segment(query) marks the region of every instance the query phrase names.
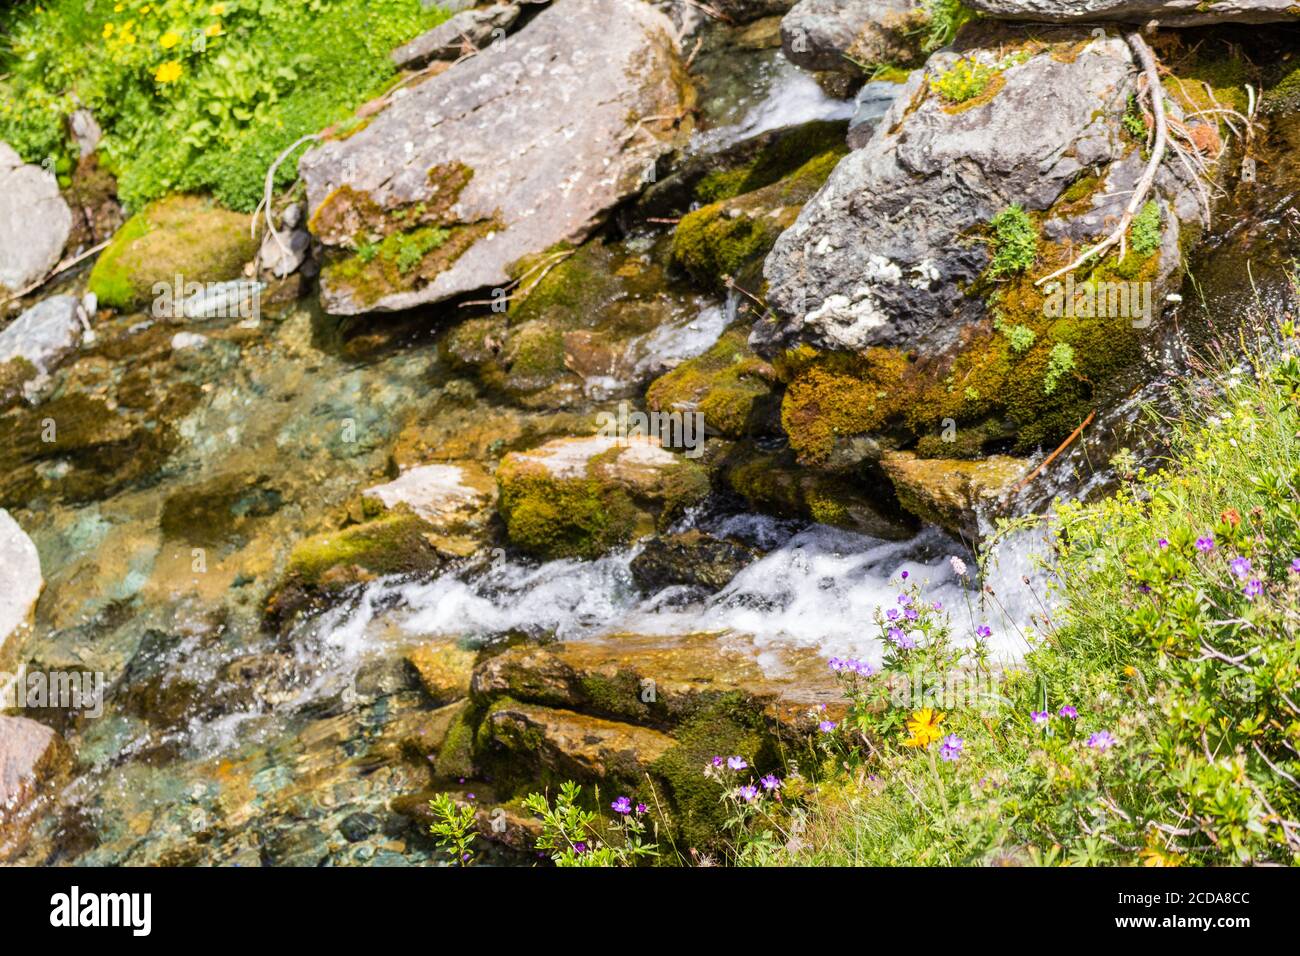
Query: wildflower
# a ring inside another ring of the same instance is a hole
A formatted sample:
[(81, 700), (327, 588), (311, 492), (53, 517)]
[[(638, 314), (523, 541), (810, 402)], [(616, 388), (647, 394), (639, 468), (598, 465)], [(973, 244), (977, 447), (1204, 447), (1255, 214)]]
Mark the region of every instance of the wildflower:
[(906, 611), (904, 616), (907, 620), (912, 621), (917, 620), (919, 616), (919, 613), (916, 609), (909, 607)]
[(897, 598), (897, 603), (900, 605), (905, 607), (911, 604), (911, 597), (906, 594), (900, 594)]
[(1252, 599), (1262, 594), (1263, 588), (1261, 581), (1257, 579), (1252, 579), (1243, 587), (1243, 593), (1248, 599)]
[(737, 792), (740, 797), (747, 802), (753, 802), (758, 794), (757, 788), (752, 785), (744, 785), (739, 788)]
[(1236, 508), (1230, 508), (1221, 512), (1220, 521), (1235, 528), (1240, 524), (1240, 515)]
[(1212, 534), (1198, 537), (1195, 543), (1195, 547), (1203, 553), (1208, 553), (1214, 549), (1215, 542)]
[(223, 30), (221, 24), (217, 23), (218, 24), (211, 24), (204, 29), (204, 33), (207, 37), (214, 38), (223, 35)]
[(740, 756), (733, 756), (728, 758), (727, 763), (728, 766), (731, 770), (736, 771), (747, 769), (748, 765), (744, 758)]
[(964, 745), (964, 740), (954, 734), (950, 734), (942, 739), (939, 753), (941, 758), (947, 761), (954, 762), (958, 760), (962, 752)]
[(723, 758), (720, 756), (714, 756), (711, 762), (714, 767), (720, 767), (723, 763)]
[(987, 638), (991, 637), (991, 629), (986, 625), (981, 625), (976, 630), (976, 634), (981, 638)]
[(636, 803), (635, 811), (638, 815), (646, 813), (648, 808), (644, 803)]
[(213, 16), (221, 16), (225, 14), (226, 10), (226, 5), (223, 3), (216, 3), (210, 7), (209, 13)]
[(1059, 716), (1072, 720), (1078, 718), (1078, 711), (1073, 705), (1063, 705), (1058, 712)]
[(631, 800), (625, 796), (619, 796), (616, 800), (611, 803), (611, 807), (617, 814), (626, 815), (630, 813), (632, 809)]
[(160, 36), (158, 43), (164, 50), (169, 50), (178, 45), (181, 41), (181, 36), (174, 31), (169, 30)]
[(907, 730), (913, 736), (904, 742), (905, 746), (920, 747), (926, 747), (940, 737), (940, 731), (939, 726), (946, 716), (941, 712), (937, 712), (930, 708), (923, 708), (913, 713), (906, 723)]
[(1086, 745), (1091, 748), (1103, 753), (1110, 749), (1117, 742), (1107, 729), (1092, 733), (1087, 740)]
[(1046, 711), (1031, 711), (1030, 715), (1031, 721), (1035, 724), (1046, 723), (1049, 719), (1050, 714)]
[(909, 575), (908, 571), (905, 570), (901, 572), (901, 577), (904, 581), (905, 580), (907, 579)]
[(950, 559), (950, 564), (955, 575), (959, 577), (965, 577), (968, 573), (967, 565), (957, 556), (952, 556)]
[(1247, 577), (1252, 568), (1250, 560), (1243, 557), (1236, 557), (1230, 563), (1230, 568), (1233, 574), (1240, 579)]
[(819, 723), (818, 728), (821, 733), (829, 733), (835, 730), (836, 726), (835, 722), (828, 720), (824, 720)]
[(779, 789), (782, 782), (779, 778), (772, 774), (768, 774), (760, 779), (760, 782), (765, 789), (769, 791), (773, 791)]
[(102, 37), (106, 39), (112, 37), (116, 26), (112, 23), (105, 23), (102, 32)]
[(853, 663), (853, 670), (859, 675), (865, 677), (870, 677), (875, 673), (874, 668), (866, 661), (855, 660)]
[(841, 672), (847, 668), (848, 662), (838, 657), (833, 657), (828, 660), (829, 668), (834, 672)]
[(578, 841), (573, 846), (575, 853), (579, 855), (587, 851), (587, 844), (583, 841)]
[(888, 635), (895, 645), (901, 649), (911, 649), (915, 648), (915, 641), (900, 628), (894, 627), (889, 630)]
[(941, 611), (943, 607), (942, 601), (934, 601), (931, 608), (935, 611)]
[(154, 78), (159, 84), (166, 84), (174, 82), (179, 79), (182, 73), (182, 69), (181, 65), (178, 61), (172, 60), (163, 63), (157, 68)]
[(889, 620), (893, 621), (898, 619), (900, 615), (899, 609), (895, 608), (891, 608), (886, 612), (886, 616)]
[(1169, 543), (1167, 539), (1162, 537), (1163, 538), (1158, 539), (1157, 544), (1160, 549), (1163, 550), (1168, 548)]
[(1300, 573), (1300, 557), (1295, 557), (1291, 563), (1290, 568), (1293, 573)]

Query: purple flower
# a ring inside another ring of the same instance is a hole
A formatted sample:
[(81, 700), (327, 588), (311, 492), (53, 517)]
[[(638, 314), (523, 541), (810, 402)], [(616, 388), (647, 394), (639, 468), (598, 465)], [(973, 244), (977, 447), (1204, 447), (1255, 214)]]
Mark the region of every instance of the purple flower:
[(1248, 599), (1252, 599), (1262, 594), (1263, 588), (1261, 581), (1257, 579), (1252, 579), (1243, 587), (1243, 593)]
[(909, 607), (905, 613), (906, 620), (913, 621), (919, 618), (919, 613), (916, 609)]
[(1300, 573), (1300, 557), (1295, 557), (1291, 563), (1290, 568), (1293, 573)]
[(1116, 741), (1112, 734), (1106, 730), (1101, 730), (1090, 735), (1086, 742), (1087, 746), (1104, 753), (1115, 745)]
[(723, 758), (720, 756), (714, 756), (711, 762), (714, 767), (718, 767), (722, 766), (723, 762)]
[(940, 757), (946, 761), (955, 762), (961, 755), (964, 745), (964, 740), (954, 734), (950, 734), (941, 740), (941, 746), (939, 751)]
[(819, 723), (818, 728), (822, 733), (829, 733), (834, 731), (836, 727), (836, 723), (829, 720), (824, 720)]
[(991, 637), (991, 629), (986, 625), (981, 625), (976, 630), (976, 635), (982, 638), (987, 638)]
[(772, 774), (768, 774), (760, 779), (760, 782), (765, 789), (769, 791), (773, 791), (779, 789), (782, 783), (779, 778)]
[(891, 608), (886, 612), (886, 616), (888, 620), (893, 621), (899, 619), (900, 613), (897, 608)]
[(737, 792), (740, 797), (747, 802), (753, 802), (758, 794), (757, 788), (752, 785), (744, 785), (739, 788)]
[(1209, 534), (1204, 536), (1198, 537), (1195, 543), (1195, 547), (1203, 553), (1207, 553), (1213, 550), (1215, 543), (1213, 535)]
[(829, 668), (834, 672), (841, 672), (847, 668), (849, 662), (837, 657), (833, 657), (828, 660)]
[(586, 842), (578, 841), (573, 846), (575, 853), (579, 855), (587, 851), (587, 847)]
[(638, 815), (647, 812), (647, 806), (643, 803), (636, 803), (635, 811)]
[(905, 580), (907, 579), (909, 575), (908, 571), (905, 570), (901, 572), (901, 577), (904, 581)]
[(748, 765), (744, 758), (740, 756), (732, 756), (727, 759), (727, 764), (730, 769), (734, 771), (738, 771), (746, 769)]
[(1247, 559), (1243, 557), (1236, 557), (1230, 563), (1230, 568), (1233, 574), (1239, 578), (1244, 579), (1250, 572), (1252, 568), (1251, 562)]
[(631, 813), (632, 809), (632, 805), (630, 799), (625, 796), (621, 796), (611, 803), (611, 807), (615, 812), (624, 815)]
[(1138, 589), (1141, 593), (1145, 594), (1150, 593), (1151, 589), (1150, 586), (1144, 583), (1138, 585)]
[(473, 793), (467, 793), (466, 795), (467, 799), (472, 800), (476, 799), (475, 798), (475, 794)]
[(898, 627), (889, 628), (888, 637), (901, 649), (912, 649), (916, 646), (914, 640)]
[(1073, 720), (1077, 718), (1078, 712), (1074, 706), (1070, 705), (1064, 705), (1059, 709), (1058, 713), (1061, 717)]
[(1162, 537), (1163, 538), (1158, 539), (1157, 544), (1160, 549), (1163, 550), (1168, 548), (1169, 543), (1167, 539)]
[(867, 662), (859, 660), (850, 661), (850, 666), (853, 671), (860, 676), (867, 677), (874, 675), (874, 668)]
[(897, 598), (897, 603), (900, 605), (905, 607), (911, 604), (912, 598), (906, 594), (900, 594)]
[(942, 601), (935, 601), (932, 605), (933, 610), (937, 611), (941, 611), (943, 607)]
[(1030, 715), (1031, 721), (1035, 724), (1046, 723), (1049, 719), (1050, 714), (1046, 711), (1031, 711)]

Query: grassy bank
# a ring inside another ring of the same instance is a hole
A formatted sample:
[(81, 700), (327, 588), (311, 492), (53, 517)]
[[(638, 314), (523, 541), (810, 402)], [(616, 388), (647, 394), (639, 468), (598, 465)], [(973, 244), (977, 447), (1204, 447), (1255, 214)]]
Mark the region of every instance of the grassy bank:
[[(302, 136), (349, 117), (355, 107), (382, 90), (396, 74), (388, 52), (446, 18), (447, 13), (412, 0), (46, 0), (8, 5), (0, 14), (0, 136), (30, 162), (49, 164), (64, 177), (71, 172), (77, 155), (66, 120), (80, 105), (89, 108), (105, 132), (99, 157), (118, 177), (121, 197), (134, 208), (170, 192), (210, 192), (231, 209), (250, 211), (259, 201), (265, 172), (278, 153)], [(294, 180), (293, 162), (280, 170), (281, 186)]]

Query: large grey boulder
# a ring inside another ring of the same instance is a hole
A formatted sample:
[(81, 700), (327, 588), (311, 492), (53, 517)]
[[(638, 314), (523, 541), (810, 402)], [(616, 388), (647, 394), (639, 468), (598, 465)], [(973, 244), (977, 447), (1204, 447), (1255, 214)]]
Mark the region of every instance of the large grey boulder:
[(457, 14), (394, 51), (390, 57), (397, 66), (406, 69), (421, 67), (433, 60), (454, 60), (473, 49), (479, 49), (504, 36), (504, 32), (510, 28), (520, 15), (520, 7), (512, 3), (499, 3), (487, 7), (465, 10)]
[(519, 259), (589, 235), (612, 207), (640, 190), (660, 157), (673, 149), (692, 95), (672, 26), (664, 15), (639, 0), (558, 0), (519, 31), (437, 76), (407, 90), (364, 128), (345, 139), (325, 143), (304, 155), (299, 167), (307, 188), (311, 230), (329, 251), (321, 280), (323, 305), (335, 314), (404, 309), (484, 288), (504, 286)]
[[(966, 293), (990, 262), (989, 245), (974, 234), (1013, 203), (1035, 211), (1049, 211), (1071, 185), (1090, 173), (1098, 175), (1098, 189), (1082, 212), (1072, 203), (1066, 222), (1047, 214), (1046, 236), (1085, 239), (1084, 218), (1099, 229), (1106, 216), (1121, 210), (1144, 162), (1138, 149), (1120, 133), (1125, 104), (1138, 87), (1132, 55), (1121, 37), (1091, 39), (1073, 56), (1057, 56), (1051, 47), (1005, 60), (995, 47), (963, 54), (1001, 69), (985, 96), (955, 106), (929, 87), (964, 55), (951, 50), (937, 53), (909, 79), (868, 143), (843, 159), (824, 186), (777, 242), (765, 263), (769, 301), (786, 320), (757, 327), (754, 342), (763, 347), (805, 341), (822, 347), (859, 351), (876, 344), (940, 351), (956, 342), (964, 326), (987, 315), (985, 301)], [(1160, 170), (1155, 196), (1165, 207), (1161, 271), (1166, 274), (1176, 267), (1179, 223), (1197, 218), (1196, 197), (1168, 161)]]
[(84, 331), (80, 302), (75, 296), (59, 295), (44, 300), (23, 312), (16, 320), (0, 332), (0, 366), (18, 357), (26, 360), (41, 373), (47, 373), (80, 345)]
[(7, 144), (0, 142), (0, 286), (14, 292), (25, 288), (45, 276), (60, 260), (72, 227), (71, 211), (61, 196), (55, 176), (38, 166), (23, 163), (21, 157)]
[(1292, 0), (1137, 0), (965, 0), (965, 5), (978, 12), (1002, 19), (1065, 22), (1126, 21), (1143, 24), (1154, 19), (1162, 26), (1181, 27), (1227, 22), (1261, 23), (1294, 21), (1300, 7)]
[(851, 62), (905, 64), (915, 59), (919, 53), (919, 26), (925, 18), (920, 0), (800, 0), (781, 21), (782, 50), (787, 59), (803, 68), (818, 71), (851, 69)]
[(7, 511), (0, 509), (0, 660), (4, 660), (3, 647), (8, 638), (30, 622), (37, 601), (44, 585), (38, 553), (33, 543)]

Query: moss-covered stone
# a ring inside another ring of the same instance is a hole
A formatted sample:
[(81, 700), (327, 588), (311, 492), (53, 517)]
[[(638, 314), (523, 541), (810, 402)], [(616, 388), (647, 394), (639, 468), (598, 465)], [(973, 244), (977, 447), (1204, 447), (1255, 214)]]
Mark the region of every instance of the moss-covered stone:
[(661, 447), (655, 439), (594, 436), (586, 439), (558, 439), (531, 451), (505, 456), (498, 470), (499, 505), (512, 545), (542, 558), (593, 557), (669, 523), (709, 492), (708, 478), (700, 466)]
[(678, 366), (655, 381), (646, 393), (646, 405), (653, 411), (701, 413), (707, 430), (729, 438), (742, 438), (749, 434), (765, 416), (773, 399), (775, 372), (771, 365), (754, 354), (748, 345), (748, 329), (740, 325), (730, 327), (707, 352)]
[(697, 283), (713, 288), (723, 288), (729, 278), (756, 289), (761, 283), (758, 267), (781, 233), (793, 223), (800, 209), (824, 182), (848, 148), (841, 144), (809, 160), (788, 176), (760, 189), (711, 203), (682, 217), (674, 232), (672, 252), (674, 260), (686, 270)]
[(184, 283), (222, 282), (241, 277), (244, 265), (252, 260), (257, 250), (257, 239), (250, 234), (248, 217), (225, 210), (198, 196), (172, 196), (152, 204), (126, 222), (99, 258), (90, 274), (89, 289), (97, 295), (101, 306), (125, 310), (141, 307), (154, 297), (153, 287), (158, 283), (173, 284), (179, 275)]
[(407, 652), (406, 659), (415, 670), (425, 691), (436, 703), (447, 704), (469, 695), (471, 675), (477, 655), (475, 651), (463, 646), (452, 637), (423, 644)]
[(1021, 459), (997, 455), (976, 461), (941, 459), (922, 459), (908, 453), (891, 453), (882, 460), (881, 467), (890, 479), (903, 507), (923, 520), (936, 524), (973, 542), (980, 537), (981, 519), (990, 519), (1002, 500), (1030, 471), (1029, 463)]

